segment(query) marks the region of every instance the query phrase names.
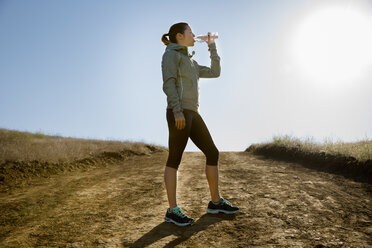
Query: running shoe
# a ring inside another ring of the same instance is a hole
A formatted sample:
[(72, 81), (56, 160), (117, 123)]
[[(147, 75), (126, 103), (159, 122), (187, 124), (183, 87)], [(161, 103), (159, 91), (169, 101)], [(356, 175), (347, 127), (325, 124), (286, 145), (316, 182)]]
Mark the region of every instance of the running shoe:
[(194, 223), (194, 219), (190, 218), (185, 215), (183, 210), (180, 207), (176, 206), (175, 209), (174, 207), (172, 212), (169, 207), (167, 210), (166, 215), (164, 219), (167, 222), (171, 222), (177, 225), (178, 226), (186, 226), (191, 224)]
[(237, 207), (232, 206), (232, 204), (227, 200), (222, 197), (221, 197), (217, 203), (215, 203), (212, 201), (209, 202), (207, 209), (207, 213), (217, 214), (218, 213), (233, 214), (237, 212), (238, 212), (239, 208)]

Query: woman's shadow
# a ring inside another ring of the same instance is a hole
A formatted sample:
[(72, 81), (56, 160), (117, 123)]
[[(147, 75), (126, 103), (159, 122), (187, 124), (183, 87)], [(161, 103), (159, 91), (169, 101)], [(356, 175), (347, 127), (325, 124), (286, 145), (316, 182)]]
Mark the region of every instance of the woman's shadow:
[(167, 244), (163, 247), (173, 247), (185, 241), (198, 232), (207, 229), (211, 225), (219, 222), (225, 220), (231, 220), (235, 219), (235, 214), (230, 215), (228, 214), (210, 214), (206, 213), (199, 218), (196, 222), (191, 225), (183, 227), (176, 226), (174, 223), (163, 222), (155, 227), (133, 243), (123, 242), (123, 247), (145, 247), (165, 237), (172, 235), (179, 236)]

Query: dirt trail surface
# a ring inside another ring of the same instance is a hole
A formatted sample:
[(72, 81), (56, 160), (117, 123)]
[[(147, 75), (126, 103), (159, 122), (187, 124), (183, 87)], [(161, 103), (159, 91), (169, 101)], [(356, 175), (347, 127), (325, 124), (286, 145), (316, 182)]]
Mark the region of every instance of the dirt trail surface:
[(321, 172), (303, 167), (296, 163), (278, 162), (245, 152), (220, 152), (219, 166), (221, 195), (241, 208), (237, 215), (207, 214), (206, 209), (210, 197), (208, 185), (204, 171), (205, 157), (202, 152), (184, 152), (178, 175), (177, 199), (179, 204), (188, 215), (197, 221), (191, 226), (179, 227), (163, 221), (168, 204), (163, 179), (163, 172), (168, 153), (162, 152), (146, 156), (134, 156), (118, 164), (86, 171), (73, 172), (36, 180), (25, 186), (1, 193), (1, 226), (0, 247), (209, 247), (372, 247), (372, 220), (371, 185), (352, 181), (341, 176)]

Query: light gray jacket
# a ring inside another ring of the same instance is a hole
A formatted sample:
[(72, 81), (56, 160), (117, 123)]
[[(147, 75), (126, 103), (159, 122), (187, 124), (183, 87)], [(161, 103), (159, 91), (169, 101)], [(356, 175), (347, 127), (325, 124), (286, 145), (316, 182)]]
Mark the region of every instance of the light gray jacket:
[(163, 55), (161, 64), (163, 80), (163, 90), (167, 97), (167, 109), (172, 109), (175, 117), (182, 116), (183, 114), (183, 109), (189, 109), (198, 112), (199, 104), (199, 78), (215, 78), (220, 76), (221, 67), (220, 66), (220, 58), (217, 53), (216, 44), (212, 43), (208, 45), (210, 53), (211, 63), (210, 67), (198, 65), (196, 61), (192, 59), (192, 55), (189, 55), (187, 46), (180, 45), (176, 43), (169, 43), (167, 46)]

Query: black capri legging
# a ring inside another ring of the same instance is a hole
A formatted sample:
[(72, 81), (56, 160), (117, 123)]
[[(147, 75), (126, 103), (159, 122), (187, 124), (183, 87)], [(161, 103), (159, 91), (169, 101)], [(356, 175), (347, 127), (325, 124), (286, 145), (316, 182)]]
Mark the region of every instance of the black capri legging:
[(206, 165), (212, 165), (217, 166), (218, 162), (219, 152), (214, 143), (207, 127), (200, 114), (192, 110), (186, 109), (182, 109), (185, 117), (185, 125), (184, 129), (180, 130), (176, 128), (174, 115), (172, 109), (167, 109), (166, 116), (168, 124), (169, 134), (169, 142), (168, 140), (169, 152), (168, 158), (166, 166), (178, 169), (185, 148), (189, 137), (190, 137), (194, 144), (203, 152), (206, 157)]

